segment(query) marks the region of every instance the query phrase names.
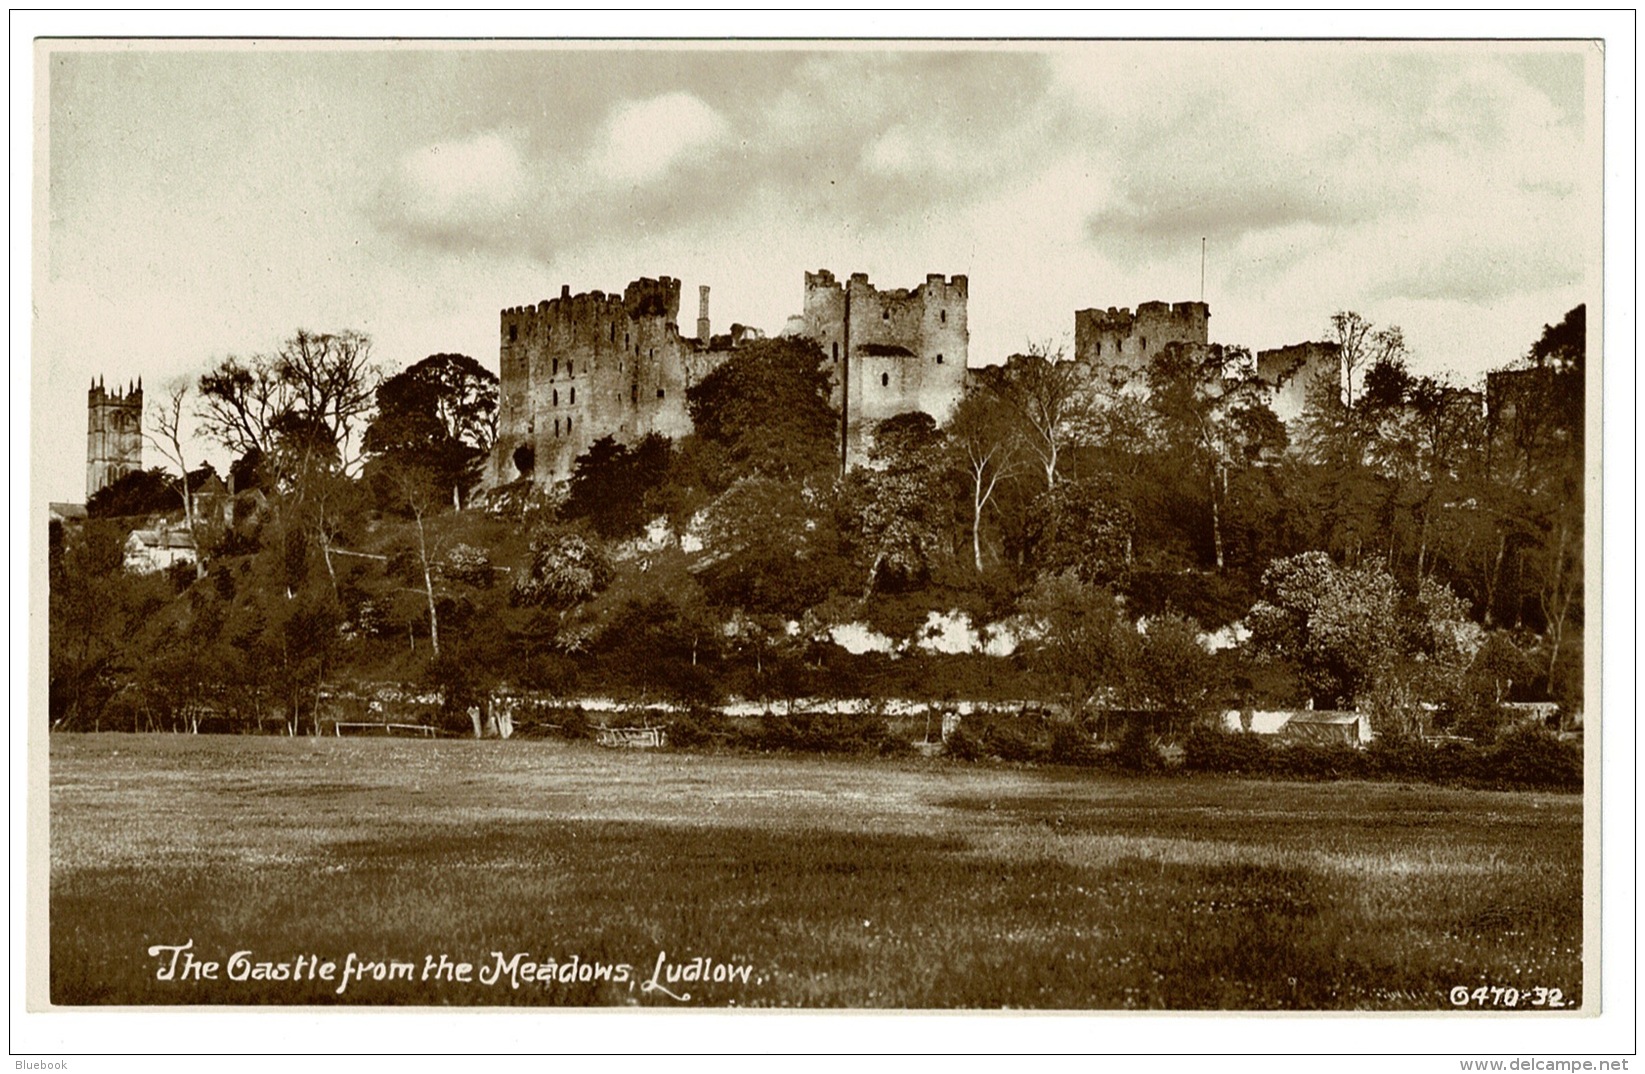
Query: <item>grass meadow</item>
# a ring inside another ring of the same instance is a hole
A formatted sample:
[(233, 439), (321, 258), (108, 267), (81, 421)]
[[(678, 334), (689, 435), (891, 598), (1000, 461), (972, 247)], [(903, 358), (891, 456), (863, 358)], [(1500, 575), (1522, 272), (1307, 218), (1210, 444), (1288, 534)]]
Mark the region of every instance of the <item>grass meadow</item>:
[[(1287, 783), (1211, 777), (1144, 777), (949, 762), (613, 751), (563, 742), (154, 735), (52, 735), (50, 986), (54, 1004), (617, 1005), (872, 1008), (1253, 1009), (1449, 1009), (1455, 985), (1561, 988), (1567, 1006), (1582, 1001), (1581, 797), (1373, 783)], [(216, 976), (161, 980), (168, 959), (147, 949), (187, 944), (198, 965), (217, 961)]]

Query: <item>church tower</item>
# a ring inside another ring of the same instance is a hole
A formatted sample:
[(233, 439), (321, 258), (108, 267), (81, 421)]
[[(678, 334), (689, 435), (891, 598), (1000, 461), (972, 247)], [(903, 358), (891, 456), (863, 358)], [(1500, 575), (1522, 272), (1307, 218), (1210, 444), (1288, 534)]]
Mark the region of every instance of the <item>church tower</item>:
[(87, 499), (125, 474), (142, 468), (142, 408), (143, 392), (140, 380), (122, 393), (117, 387), (113, 392), (107, 391), (100, 379), (91, 385), (88, 397)]

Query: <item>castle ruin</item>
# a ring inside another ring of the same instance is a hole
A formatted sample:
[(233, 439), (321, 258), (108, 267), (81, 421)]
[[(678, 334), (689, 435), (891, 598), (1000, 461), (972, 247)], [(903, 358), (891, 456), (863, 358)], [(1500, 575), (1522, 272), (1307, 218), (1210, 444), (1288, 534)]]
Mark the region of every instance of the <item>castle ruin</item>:
[(544, 487), (569, 478), (576, 459), (605, 435), (630, 444), (653, 432), (675, 439), (691, 431), (685, 392), (727, 357), (734, 346), (754, 333), (738, 325), (727, 336), (709, 336), (708, 288), (701, 288), (697, 339), (682, 336), (678, 329), (681, 281), (665, 276), (631, 282), (620, 296), (597, 291), (574, 295), (564, 286), (558, 299), (501, 311), (498, 435), (488, 477), (493, 486), (527, 477)]
[(1129, 308), (1088, 309), (1075, 311), (1075, 359), (1101, 375), (1114, 387), (1142, 386), (1151, 356), (1173, 343), (1204, 347), (1208, 345), (1209, 306), (1203, 302), (1186, 301), (1173, 303), (1150, 301), (1139, 305), (1134, 315)]
[(140, 379), (123, 393), (117, 388), (108, 392), (100, 379), (91, 384), (88, 396), (88, 431), (86, 495), (88, 499), (126, 474), (142, 468), (142, 425), (143, 391)]
[(1320, 376), (1336, 376), (1340, 388), (1346, 387), (1340, 345), (1336, 343), (1309, 341), (1257, 352), (1256, 361), (1256, 376), (1269, 388), (1269, 406), (1283, 423), (1290, 425), (1300, 417), (1305, 405), (1309, 386)]
[(968, 362), (967, 276), (928, 274), (925, 283), (913, 289), (877, 290), (863, 273), (854, 273), (843, 285), (828, 271), (806, 272), (802, 332), (821, 346), (833, 373), (833, 403), (841, 409), (841, 459), (846, 468), (866, 461), (874, 426), (881, 420), (912, 411), (922, 411), (945, 424), (963, 396)]
[[(501, 310), (498, 435), (487, 478), (492, 487), (525, 478), (542, 487), (568, 479), (577, 458), (605, 435), (630, 444), (652, 432), (676, 439), (692, 431), (685, 393), (759, 331), (735, 324), (727, 335), (711, 335), (708, 286), (700, 287), (696, 338), (679, 333), (680, 281), (666, 276), (636, 280), (620, 296), (597, 291), (574, 295), (564, 286), (558, 299)], [(840, 449), (843, 466), (865, 461), (875, 423), (918, 409), (945, 423), (963, 394), (968, 355), (967, 277), (932, 274), (915, 289), (877, 290), (861, 272), (842, 284), (827, 270), (805, 274), (804, 312), (784, 330), (819, 343), (832, 374), (832, 403), (841, 410)]]

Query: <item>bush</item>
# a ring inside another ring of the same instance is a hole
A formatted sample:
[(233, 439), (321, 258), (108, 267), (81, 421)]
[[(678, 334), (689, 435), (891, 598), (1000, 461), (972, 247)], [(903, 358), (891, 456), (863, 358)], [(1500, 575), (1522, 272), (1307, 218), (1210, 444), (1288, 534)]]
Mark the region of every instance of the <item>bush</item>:
[(1541, 727), (1527, 726), (1504, 733), (1494, 747), (1484, 752), (1484, 760), (1491, 779), (1499, 783), (1540, 789), (1581, 790), (1583, 783), (1583, 753), (1579, 743), (1563, 740), (1556, 734)]
[(1274, 753), (1273, 763), (1275, 772), (1289, 778), (1313, 780), (1330, 780), (1361, 777), (1366, 773), (1364, 755), (1353, 746), (1303, 743), (1280, 746)]
[(882, 719), (829, 713), (770, 715), (762, 721), (755, 740), (760, 748), (825, 753), (886, 754), (906, 751), (908, 745), (892, 734), (888, 725)]
[(984, 756), (984, 750), (979, 740), (962, 726), (957, 726), (950, 734), (944, 743), (943, 750), (944, 756), (964, 761), (976, 761)]
[(1148, 772), (1159, 771), (1165, 767), (1166, 761), (1145, 724), (1137, 720), (1131, 720), (1127, 724), (1115, 755), (1115, 761), (1123, 769), (1134, 772)]
[(668, 744), (673, 747), (690, 748), (727, 744), (736, 737), (729, 720), (717, 710), (694, 708), (669, 722), (667, 733)]
[(1274, 749), (1260, 737), (1252, 734), (1231, 732), (1202, 726), (1191, 730), (1184, 743), (1184, 767), (1192, 771), (1244, 774), (1265, 774), (1274, 768)]
[(1089, 733), (1076, 723), (1067, 721), (1059, 721), (1052, 729), (1048, 758), (1051, 763), (1076, 766), (1095, 766), (1104, 758)]
[(982, 728), (981, 737), (984, 752), (1009, 762), (1031, 762), (1044, 759), (1044, 752), (1039, 742), (1014, 723), (1003, 720), (989, 722)]

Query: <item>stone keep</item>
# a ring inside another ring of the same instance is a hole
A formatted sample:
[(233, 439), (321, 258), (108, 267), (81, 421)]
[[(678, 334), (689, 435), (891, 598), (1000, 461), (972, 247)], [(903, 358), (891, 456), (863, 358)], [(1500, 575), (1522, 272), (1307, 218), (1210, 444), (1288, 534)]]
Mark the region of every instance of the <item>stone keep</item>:
[(142, 422), (143, 392), (140, 380), (123, 393), (117, 388), (110, 393), (100, 380), (91, 385), (88, 396), (88, 436), (86, 494), (88, 499), (126, 474), (142, 468)]
[(1208, 345), (1209, 309), (1207, 303), (1187, 301), (1173, 303), (1151, 301), (1142, 303), (1133, 314), (1129, 308), (1088, 309), (1075, 311), (1075, 359), (1102, 375), (1114, 386), (1141, 385), (1151, 357), (1173, 342), (1203, 347)]
[(706, 287), (701, 294), (698, 340), (681, 336), (678, 327), (681, 281), (667, 276), (634, 281), (619, 295), (596, 291), (574, 295), (564, 286), (558, 299), (502, 310), (500, 321), (499, 431), (488, 477), (493, 487), (527, 477), (543, 487), (568, 479), (575, 461), (593, 442), (608, 435), (629, 444), (653, 432), (676, 439), (691, 431), (685, 392), (728, 356), (735, 335), (709, 340)]
[(909, 411), (923, 411), (941, 423), (947, 422), (963, 395), (968, 358), (967, 276), (928, 274), (925, 283), (913, 289), (877, 290), (863, 273), (854, 273), (843, 285), (827, 270), (806, 273), (801, 332), (820, 345), (833, 374), (833, 403), (841, 408), (841, 459), (846, 468), (866, 461), (874, 427), (880, 421)]

